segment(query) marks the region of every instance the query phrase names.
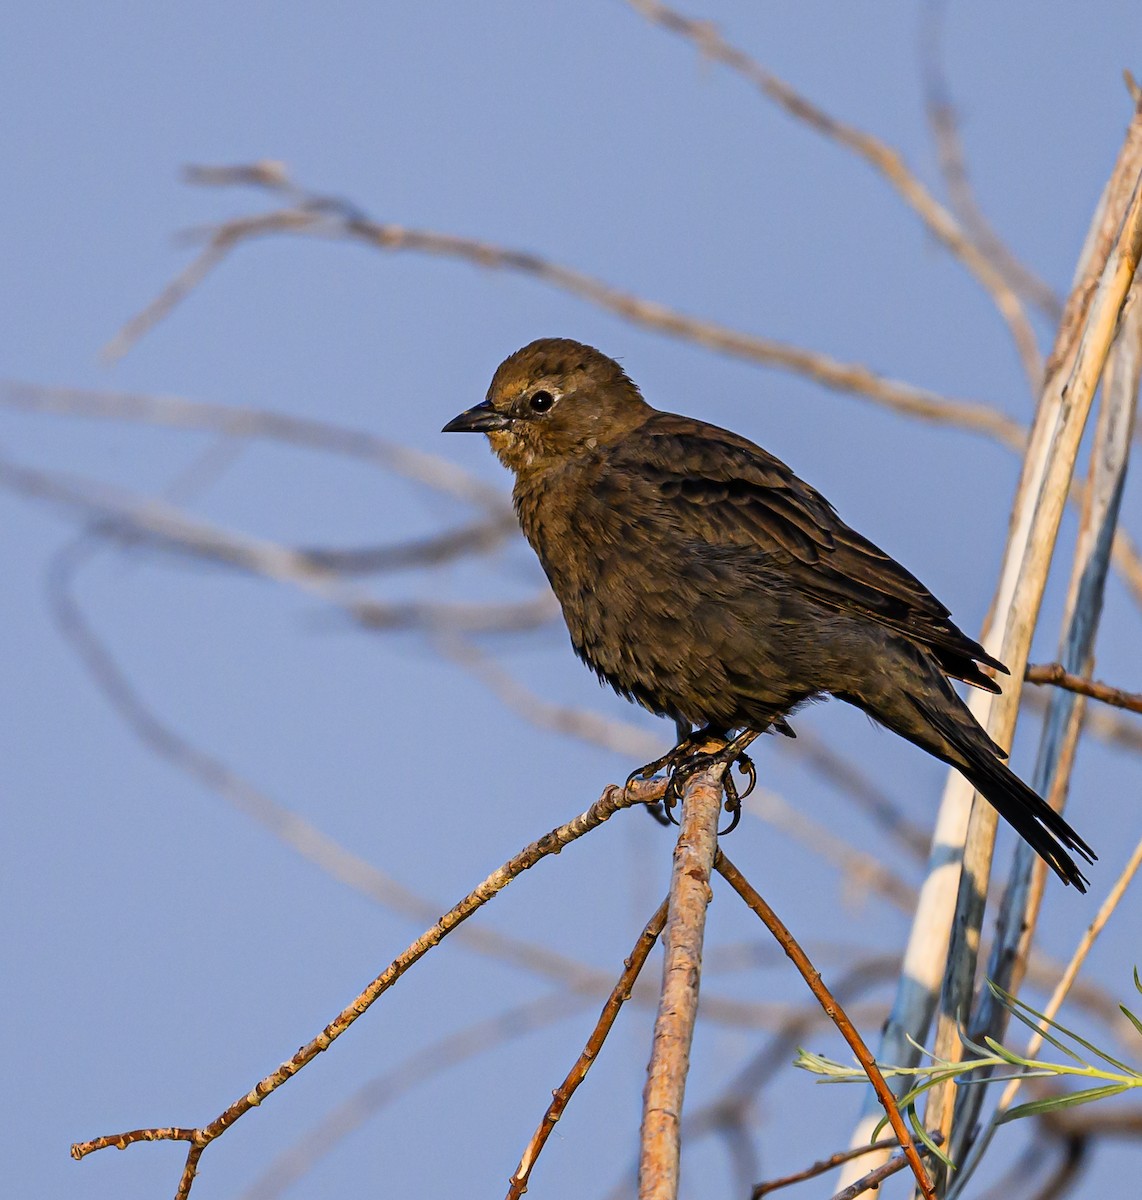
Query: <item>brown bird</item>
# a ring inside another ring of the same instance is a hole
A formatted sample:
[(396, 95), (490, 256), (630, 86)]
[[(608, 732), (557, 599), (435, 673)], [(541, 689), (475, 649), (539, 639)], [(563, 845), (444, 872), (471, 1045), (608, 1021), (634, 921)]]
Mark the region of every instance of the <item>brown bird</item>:
[(995, 693), (1001, 690), (980, 665), (1008, 674), (1007, 668), (954, 625), (947, 609), (912, 574), (840, 519), (831, 505), (780, 461), (744, 437), (703, 422), (652, 408), (619, 364), (591, 347), (566, 339), (540, 339), (507, 358), (496, 371), (485, 402), (458, 415), (443, 431), (486, 432), (495, 454), (515, 475), (513, 498), (518, 519), (558, 598), (577, 654), (617, 692), (688, 729), (726, 738), (734, 730), (790, 732), (784, 718), (808, 699), (836, 695), (962, 773), (1066, 883), (1085, 891), (1085, 880), (1068, 849), (1093, 862), (1095, 855), (1083, 839), (1003, 762), (1004, 755), (948, 683), (948, 676)]

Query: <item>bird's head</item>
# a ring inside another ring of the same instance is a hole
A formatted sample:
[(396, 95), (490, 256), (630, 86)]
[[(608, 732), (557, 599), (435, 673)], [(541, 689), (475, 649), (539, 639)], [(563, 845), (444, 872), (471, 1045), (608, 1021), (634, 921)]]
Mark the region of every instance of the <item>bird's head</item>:
[(551, 338), (534, 341), (506, 359), (497, 369), (484, 402), (458, 415), (444, 427), (444, 432), (486, 432), (493, 449), (504, 465), (519, 475), (589, 453), (616, 440), (645, 421), (652, 411), (618, 363), (592, 348), (572, 340)]

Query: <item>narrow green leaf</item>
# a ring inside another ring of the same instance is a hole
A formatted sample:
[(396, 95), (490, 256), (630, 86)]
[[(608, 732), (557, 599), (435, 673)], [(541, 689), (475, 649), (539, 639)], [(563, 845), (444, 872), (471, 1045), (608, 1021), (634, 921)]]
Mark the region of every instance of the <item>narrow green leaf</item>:
[(929, 1150), (935, 1156), (951, 1171), (955, 1171), (955, 1165), (947, 1155), (932, 1138), (919, 1119), (914, 1106), (910, 1106), (906, 1114), (914, 1134)]
[(1132, 1024), (1138, 1033), (1142, 1036), (1142, 1020), (1137, 1015), (1127, 1008), (1125, 1004), (1120, 1004), (1120, 1009), (1127, 1018)]
[(1004, 1124), (1022, 1117), (1032, 1116), (1077, 1106), (1093, 1101), (1118, 1095), (1129, 1088), (1127, 1084), (1111, 1084), (1098, 1087), (1072, 1092), (1062, 1096), (1050, 1097), (1020, 1105), (1004, 1113), (996, 1124)]

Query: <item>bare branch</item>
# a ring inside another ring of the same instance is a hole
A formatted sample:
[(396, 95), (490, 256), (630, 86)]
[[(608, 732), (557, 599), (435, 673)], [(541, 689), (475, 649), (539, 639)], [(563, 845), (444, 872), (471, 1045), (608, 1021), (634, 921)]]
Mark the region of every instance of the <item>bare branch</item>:
[(752, 1189), (751, 1200), (760, 1200), (773, 1192), (828, 1172), (845, 1163), (862, 1157), (873, 1151), (895, 1149), (900, 1145), (895, 1138), (889, 1138), (869, 1145), (840, 1151), (816, 1162), (804, 1169), (788, 1175), (759, 1183)]
[[(902, 1154), (889, 1159), (834, 1195), (833, 1200), (854, 1200), (858, 1196), (867, 1192), (877, 1190), (882, 1182), (909, 1164), (906, 1156)], [(944, 1136), (937, 1131), (933, 1131), (928, 1134), (933, 1142), (940, 1143)], [(922, 1154), (930, 1153), (926, 1145), (918, 1152)]]
[(980, 207), (971, 184), (961, 137), (959, 117), (951, 98), (942, 63), (941, 45), (944, 4), (930, 1), (924, 7), (922, 39), (922, 61), (926, 98), (925, 108), (951, 205), (967, 236), (1004, 276), (1014, 290), (1056, 322), (1062, 317), (1063, 302), (1054, 289), (1017, 258), (1008, 245), (995, 231)]
[(11, 381), (0, 387), (0, 403), (17, 409), (209, 431), (226, 437), (272, 441), (314, 451), (330, 453), (352, 458), (479, 507), (499, 518), (512, 512), (507, 495), (443, 457), (419, 451), (369, 432), (270, 410), (216, 404), (169, 395), (51, 387)]
[[(356, 241), (382, 251), (409, 251), (459, 259), (484, 269), (507, 270), (535, 278), (640, 326), (741, 359), (803, 375), (832, 390), (863, 396), (898, 412), (935, 423), (950, 424), (989, 435), (1014, 449), (1023, 443), (1019, 424), (987, 405), (975, 401), (951, 399), (934, 392), (880, 376), (862, 364), (842, 363), (821, 353), (728, 328), (720, 323), (690, 316), (533, 253), (451, 234), (373, 221), (339, 199), (307, 194), (305, 204), (226, 222), (207, 230), (208, 245), (197, 260), (117, 335), (108, 350), (118, 356), (184, 298), (188, 290), (240, 243), (263, 236), (286, 235)], [(222, 174), (243, 168), (213, 169)]]
[(721, 810), (723, 766), (694, 773), (686, 782), (683, 794), (681, 825), (674, 853), (669, 899), (669, 914), (664, 936), (664, 958), (661, 996), (654, 1031), (644, 1094), (639, 1173), (639, 1200), (677, 1200), (679, 1181), (682, 1109), (691, 1045), (697, 1014), (706, 913), (711, 894), (709, 881), (717, 849), (717, 828)]
[(1111, 706), (1142, 714), (1142, 693), (1132, 693), (1089, 679), (1066, 670), (1061, 663), (1029, 665), (1025, 672), (1025, 681), (1040, 685), (1052, 685)]

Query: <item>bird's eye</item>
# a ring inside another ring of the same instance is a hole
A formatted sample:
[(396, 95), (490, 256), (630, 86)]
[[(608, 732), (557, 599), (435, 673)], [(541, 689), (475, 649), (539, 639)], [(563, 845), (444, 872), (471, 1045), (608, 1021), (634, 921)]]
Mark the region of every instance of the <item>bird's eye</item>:
[(554, 403), (554, 396), (549, 392), (545, 390), (539, 390), (532, 395), (530, 399), (530, 406), (533, 411), (540, 413), (544, 413), (550, 410)]

